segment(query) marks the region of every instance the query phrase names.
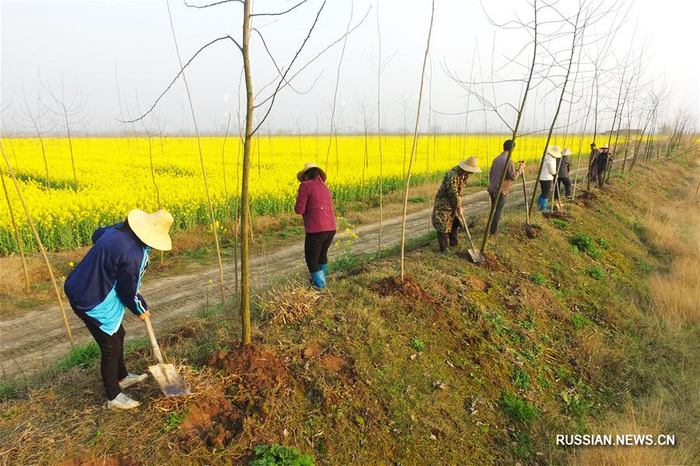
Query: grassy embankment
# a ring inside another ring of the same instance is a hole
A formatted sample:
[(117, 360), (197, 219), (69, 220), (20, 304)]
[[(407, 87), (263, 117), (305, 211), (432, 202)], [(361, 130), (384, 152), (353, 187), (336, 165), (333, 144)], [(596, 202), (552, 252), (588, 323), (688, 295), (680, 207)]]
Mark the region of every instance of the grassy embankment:
[[(126, 414), (103, 411), (98, 369), (92, 357), (82, 369), (76, 367), (3, 388), (5, 400), (0, 406), (0, 459), (9, 464), (95, 459), (124, 464), (224, 464), (252, 457), (255, 445), (280, 443), (314, 456), (318, 464), (404, 464), (531, 463), (635, 464), (642, 462), (689, 464), (700, 455), (697, 420), (700, 413), (699, 314), (700, 208), (691, 198), (699, 169), (671, 163), (637, 167), (633, 175), (614, 179), (614, 185), (571, 207), (569, 219), (538, 219), (542, 231), (535, 240), (528, 240), (519, 222), (507, 219), (487, 252), (487, 264), (470, 265), (464, 244), (443, 256), (429, 240), (417, 241), (407, 259), (409, 279), (399, 284), (396, 257), (366, 264), (332, 280), (330, 290), (322, 295), (297, 287), (284, 287), (258, 300), (255, 345), (242, 351), (237, 348), (237, 313), (213, 307), (162, 338), (168, 358), (181, 362), (194, 394), (186, 399), (164, 400), (152, 382), (128, 392), (144, 403), (140, 410)], [(554, 446), (555, 434), (675, 434), (677, 447), (565, 448)], [(146, 342), (135, 342), (126, 359), (131, 370), (145, 370), (150, 357)], [(668, 171), (680, 172), (674, 183), (667, 183)]]

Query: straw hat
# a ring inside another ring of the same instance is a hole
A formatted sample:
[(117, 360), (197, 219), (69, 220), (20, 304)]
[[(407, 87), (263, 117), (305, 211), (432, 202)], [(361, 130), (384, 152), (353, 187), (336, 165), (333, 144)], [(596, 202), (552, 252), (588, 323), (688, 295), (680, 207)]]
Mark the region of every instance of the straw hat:
[(568, 156), (573, 155), (572, 151), (567, 147), (565, 147), (562, 153), (562, 156)]
[(127, 218), (130, 227), (137, 237), (147, 245), (155, 249), (163, 251), (167, 251), (172, 249), (172, 243), (169, 234), (169, 230), (174, 221), (172, 215), (165, 210), (160, 210), (152, 214), (136, 209), (130, 211)]
[(463, 170), (472, 173), (480, 173), (482, 170), (478, 167), (477, 156), (472, 156), (466, 160), (460, 161), (458, 165)]
[(602, 148), (605, 149), (609, 149), (609, 145), (608, 144), (604, 144)]
[(547, 154), (548, 154), (555, 158), (561, 158), (562, 154), (559, 146), (548, 146), (547, 150)]
[(321, 179), (325, 182), (326, 180), (326, 175), (324, 171), (318, 167), (316, 163), (310, 162), (311, 163), (306, 163), (303, 169), (297, 173), (297, 178), (300, 182), (304, 181), (303, 177), (305, 172), (312, 168), (319, 168), (320, 172)]

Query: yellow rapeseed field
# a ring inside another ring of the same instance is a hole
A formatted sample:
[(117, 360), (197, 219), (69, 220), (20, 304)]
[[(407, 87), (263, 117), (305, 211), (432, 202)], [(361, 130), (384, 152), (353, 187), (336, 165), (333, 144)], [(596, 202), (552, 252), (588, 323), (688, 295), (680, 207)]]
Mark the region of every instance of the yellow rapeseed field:
[[(73, 172), (67, 139), (44, 139), (50, 184), (46, 187), (46, 170), (39, 139), (4, 139), (3, 144), (19, 179), (23, 194), (47, 249), (56, 250), (88, 244), (95, 228), (123, 220), (130, 209), (138, 208), (151, 212), (159, 207), (154, 181), (158, 188), (161, 206), (172, 212), (176, 220), (175, 228), (182, 229), (210, 223), (196, 138), (85, 138), (72, 140), (78, 189), (74, 190)], [(376, 198), (379, 192), (380, 163), (377, 136), (341, 136), (331, 139), (327, 136), (261, 136), (256, 138), (252, 153), (251, 178), (251, 214), (256, 215), (275, 214), (292, 211), (298, 186), (296, 174), (306, 162), (316, 162), (327, 171), (329, 186), (336, 202)], [(440, 135), (421, 137), (413, 168), (413, 182), (417, 184), (428, 178), (438, 179), (461, 159), (477, 154), (484, 173), (477, 181), (485, 184), (489, 162), (500, 153), (505, 136), (485, 135)], [(237, 138), (212, 138), (203, 138), (203, 150), (209, 186), (217, 217), (222, 223), (233, 215), (240, 186), (242, 150)], [(385, 193), (401, 188), (411, 149), (412, 139), (394, 135), (382, 137), (383, 171)], [(17, 251), (6, 201), (2, 199), (0, 210), (0, 255)], [(521, 138), (513, 158), (531, 160), (538, 159), (544, 149), (545, 137)], [(34, 247), (22, 208), (13, 186), (9, 182), (10, 200), (21, 227), (21, 238), (29, 251)], [(582, 139), (569, 137), (568, 143), (577, 154)], [(550, 143), (564, 145), (563, 136), (559, 136)], [(8, 182), (8, 168), (3, 166), (2, 171)], [(587, 154), (587, 138), (582, 151)]]

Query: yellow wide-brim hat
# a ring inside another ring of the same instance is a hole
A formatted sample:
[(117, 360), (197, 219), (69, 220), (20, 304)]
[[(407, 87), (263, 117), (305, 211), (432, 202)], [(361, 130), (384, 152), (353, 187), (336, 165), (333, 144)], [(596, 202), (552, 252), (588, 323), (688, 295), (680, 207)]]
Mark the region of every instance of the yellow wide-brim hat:
[(136, 209), (130, 211), (127, 217), (129, 225), (132, 230), (141, 241), (152, 248), (163, 251), (167, 251), (172, 249), (172, 242), (168, 231), (174, 222), (172, 215), (167, 210), (160, 210), (152, 214)]
[(304, 173), (310, 169), (313, 168), (317, 168), (320, 170), (320, 174), (321, 178), (325, 183), (326, 179), (326, 174), (316, 163), (310, 162), (311, 163), (306, 163), (304, 167), (301, 171), (298, 172), (297, 177), (298, 181), (303, 182)]
[(555, 158), (561, 158), (562, 154), (559, 146), (548, 146), (547, 150), (547, 154), (548, 154)]
[(460, 161), (459, 166), (462, 170), (473, 173), (480, 173), (482, 170), (478, 166), (477, 156), (472, 156), (466, 160)]

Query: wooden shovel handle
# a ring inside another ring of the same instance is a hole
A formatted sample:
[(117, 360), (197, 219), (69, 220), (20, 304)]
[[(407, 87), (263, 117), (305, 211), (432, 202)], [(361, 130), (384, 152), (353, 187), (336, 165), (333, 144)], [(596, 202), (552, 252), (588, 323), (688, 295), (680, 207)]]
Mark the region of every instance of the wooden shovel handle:
[(160, 365), (164, 364), (161, 352), (156, 338), (154, 332), (152, 325), (148, 316), (145, 316), (143, 320), (146, 326), (147, 330), (152, 346), (154, 354)]

